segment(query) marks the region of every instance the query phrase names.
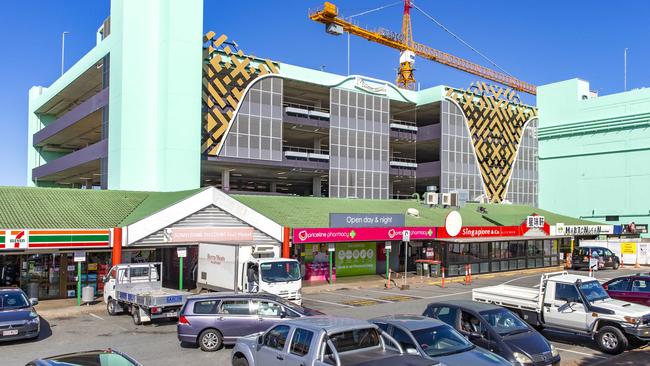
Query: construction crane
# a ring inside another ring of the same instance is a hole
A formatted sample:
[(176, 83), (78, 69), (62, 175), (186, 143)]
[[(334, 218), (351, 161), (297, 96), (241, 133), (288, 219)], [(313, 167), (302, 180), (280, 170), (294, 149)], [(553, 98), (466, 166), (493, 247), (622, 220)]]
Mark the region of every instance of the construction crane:
[(410, 12), (412, 5), (410, 0), (404, 0), (404, 7), (402, 23), (402, 33), (400, 34), (384, 29), (374, 30), (365, 29), (339, 16), (337, 7), (329, 2), (325, 2), (323, 8), (310, 13), (309, 19), (325, 24), (327, 33), (340, 36), (344, 32), (396, 49), (400, 51), (400, 66), (397, 77), (397, 86), (406, 89), (414, 89), (416, 84), (413, 72), (414, 68), (415, 55), (425, 58), (510, 87), (515, 90), (536, 95), (536, 86), (513, 77), (504, 73), (498, 72), (459, 57), (449, 54), (414, 41), (412, 35)]

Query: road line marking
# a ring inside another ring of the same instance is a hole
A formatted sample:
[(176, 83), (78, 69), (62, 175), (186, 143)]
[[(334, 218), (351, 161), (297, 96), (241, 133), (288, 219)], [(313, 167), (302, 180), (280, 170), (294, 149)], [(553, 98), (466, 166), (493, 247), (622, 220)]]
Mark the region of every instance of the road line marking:
[(379, 299), (368, 297), (353, 295), (339, 293), (333, 292), (328, 292), (328, 294), (332, 294), (341, 296), (346, 297), (350, 297), (362, 299), (375, 301), (387, 303), (392, 303), (392, 301), (390, 301)]
[(105, 319), (95, 314), (91, 313), (89, 313), (89, 315), (96, 318), (100, 320), (105, 320)]
[[(385, 295), (389, 295), (389, 296), (393, 294), (397, 295), (401, 295), (402, 293), (406, 293), (405, 291), (403, 292), (383, 291), (381, 291), (365, 289), (363, 291), (371, 292)], [(412, 297), (416, 298), (421, 299), (427, 298), (425, 297), (409, 294), (403, 295), (406, 296)], [(412, 290), (406, 290), (409, 291), (414, 291)]]
[(467, 291), (454, 293), (442, 295), (437, 295), (429, 297), (426, 297), (426, 299), (433, 299), (442, 297), (446, 297), (451, 296), (465, 294), (473, 292), (470, 290), (471, 291)]
[(342, 306), (340, 307), (354, 308), (354, 306), (343, 304), (332, 302), (307, 298), (303, 296), (303, 299), (308, 301), (312, 301), (322, 303), (333, 305)]
[(594, 357), (598, 358), (607, 359), (608, 357), (598, 355), (594, 354), (591, 354), (583, 352), (566, 349), (556, 347), (557, 350), (571, 353), (579, 354), (585, 356)]

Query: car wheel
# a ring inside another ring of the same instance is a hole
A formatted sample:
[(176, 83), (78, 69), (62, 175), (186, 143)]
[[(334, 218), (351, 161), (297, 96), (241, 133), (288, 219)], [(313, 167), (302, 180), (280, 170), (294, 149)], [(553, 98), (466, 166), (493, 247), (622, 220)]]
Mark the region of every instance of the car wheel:
[(111, 316), (113, 316), (117, 314), (117, 301), (113, 299), (109, 299), (107, 303), (107, 313)]
[(201, 349), (206, 352), (213, 352), (221, 348), (223, 340), (223, 338), (220, 332), (214, 329), (207, 329), (200, 334), (198, 338), (198, 342)]
[(133, 312), (133, 320), (135, 325), (141, 325), (142, 323), (140, 315), (140, 310), (138, 307), (134, 307)]
[(237, 357), (239, 358), (235, 358), (232, 363), (233, 366), (249, 366), (249, 364), (246, 358), (244, 357)]
[(622, 332), (618, 328), (611, 326), (603, 326), (597, 333), (595, 337), (599, 347), (603, 352), (610, 354), (619, 354), (623, 352), (628, 346), (628, 341)]
[(619, 261), (614, 261), (613, 265), (613, 269), (616, 270), (620, 267), (620, 265)]

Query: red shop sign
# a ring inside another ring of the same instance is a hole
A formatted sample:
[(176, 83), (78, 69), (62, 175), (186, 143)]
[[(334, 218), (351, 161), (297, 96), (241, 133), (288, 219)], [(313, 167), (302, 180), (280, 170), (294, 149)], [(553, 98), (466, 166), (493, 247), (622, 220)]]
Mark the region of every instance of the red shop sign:
[[(458, 235), (454, 236), (453, 238), (469, 238), (492, 237), (519, 236), (523, 235), (524, 232), (520, 226), (463, 226)], [(444, 227), (439, 227), (437, 235), (438, 238), (452, 238), (447, 232)]]
[(293, 243), (318, 243), (341, 242), (347, 242), (354, 241), (358, 242), (367, 241), (401, 241), (403, 229), (411, 231), (410, 240), (423, 240), (436, 238), (436, 227), (396, 227), (392, 228), (294, 228), (292, 239)]

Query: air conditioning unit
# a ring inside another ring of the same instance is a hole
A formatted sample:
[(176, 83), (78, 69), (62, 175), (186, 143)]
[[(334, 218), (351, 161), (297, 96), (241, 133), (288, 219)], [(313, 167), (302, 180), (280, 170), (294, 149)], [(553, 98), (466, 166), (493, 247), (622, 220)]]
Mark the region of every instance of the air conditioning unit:
[(426, 204), (429, 205), (438, 205), (439, 196), (438, 193), (434, 192), (427, 192), (425, 197), (426, 199)]
[(441, 204), (445, 206), (451, 206), (451, 195), (448, 193), (443, 193), (442, 196), (442, 200)]
[(459, 196), (457, 192), (452, 192), (448, 195), (450, 195), (450, 206), (457, 207), (459, 206), (458, 196)]

